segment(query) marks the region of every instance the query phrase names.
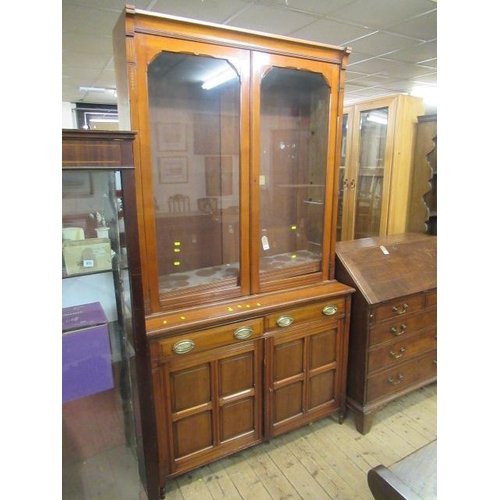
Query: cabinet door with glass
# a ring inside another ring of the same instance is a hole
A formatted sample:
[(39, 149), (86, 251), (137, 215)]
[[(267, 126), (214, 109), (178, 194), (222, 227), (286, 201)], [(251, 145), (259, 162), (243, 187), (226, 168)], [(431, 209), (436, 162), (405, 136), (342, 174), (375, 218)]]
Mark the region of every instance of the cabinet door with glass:
[(197, 42), (145, 36), (145, 60), (137, 79), (138, 93), (142, 96), (138, 118), (141, 135), (140, 175), (143, 188), (138, 194), (140, 206), (144, 207), (144, 224), (142, 238), (146, 285), (149, 291), (147, 308), (153, 310), (200, 304), (212, 300), (215, 290), (221, 298), (237, 297), (249, 291), (248, 224), (249, 219), (248, 196), (240, 189), (242, 178), (248, 176), (248, 153), (242, 155), (241, 129), (248, 127), (248, 92), (243, 90), (248, 74), (248, 51)]
[(339, 207), (337, 223), (337, 240), (348, 240), (404, 232), (409, 198), (416, 118), (423, 108), (422, 99), (400, 95), (374, 101), (370, 101), (345, 108), (343, 121), (341, 159), (341, 181), (339, 185)]
[(254, 192), (252, 198), (260, 201), (253, 215), (255, 219), (253, 228), (252, 267), (252, 284), (255, 291), (263, 291), (329, 280), (329, 256), (331, 248), (331, 223), (328, 217), (333, 207), (333, 153), (336, 133), (335, 122), (330, 122), (330, 111), (338, 106), (337, 94), (332, 95), (332, 89), (338, 88), (339, 70), (331, 65), (314, 61), (305, 61), (283, 56), (272, 56), (253, 52), (252, 59), (254, 96), (252, 141), (253, 147), (253, 186), (258, 186), (258, 192)]

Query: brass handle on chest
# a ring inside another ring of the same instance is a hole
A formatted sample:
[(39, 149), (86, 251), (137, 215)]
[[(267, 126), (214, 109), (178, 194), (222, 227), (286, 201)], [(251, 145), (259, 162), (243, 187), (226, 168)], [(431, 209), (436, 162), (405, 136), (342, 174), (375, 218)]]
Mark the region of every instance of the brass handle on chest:
[(404, 303), (401, 308), (398, 306), (394, 306), (392, 307), (392, 311), (398, 314), (402, 314), (405, 313), (409, 306), (407, 303)]
[(191, 351), (195, 346), (195, 342), (190, 339), (185, 339), (187, 340), (182, 340), (174, 344), (173, 349), (173, 351), (177, 354), (185, 354)]
[(278, 318), (276, 322), (278, 326), (283, 327), (289, 326), (294, 322), (293, 317), (287, 315), (283, 315)]
[(399, 336), (405, 333), (406, 329), (406, 325), (402, 323), (399, 332), (398, 329), (395, 327), (391, 327), (390, 332), (395, 335), (398, 336)]
[(388, 383), (392, 385), (396, 385), (400, 383), (403, 379), (403, 374), (399, 373), (397, 379), (395, 379), (392, 377), (391, 376), (388, 380)]
[(391, 350), (390, 352), (390, 356), (395, 359), (398, 359), (402, 357), (405, 351), (405, 348), (400, 346), (399, 353), (397, 353)]
[(338, 311), (338, 307), (334, 305), (327, 305), (322, 309), (322, 313), (327, 316), (332, 316)]
[(239, 328), (235, 330), (233, 336), (237, 339), (241, 340), (249, 338), (253, 333), (253, 329), (251, 327), (245, 326)]

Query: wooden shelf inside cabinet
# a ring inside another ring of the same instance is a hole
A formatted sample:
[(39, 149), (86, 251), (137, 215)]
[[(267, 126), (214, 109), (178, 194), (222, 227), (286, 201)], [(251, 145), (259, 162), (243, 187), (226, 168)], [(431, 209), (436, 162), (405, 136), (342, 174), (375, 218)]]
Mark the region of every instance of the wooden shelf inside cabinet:
[(437, 237), (428, 235), (411, 233), (362, 239), (336, 243), (336, 273), (339, 280), (354, 287), (356, 291), (352, 298), (352, 318), (350, 328), (347, 397), (347, 405), (355, 414), (356, 428), (363, 434), (369, 432), (375, 414), (381, 407), (400, 396), (437, 380)]

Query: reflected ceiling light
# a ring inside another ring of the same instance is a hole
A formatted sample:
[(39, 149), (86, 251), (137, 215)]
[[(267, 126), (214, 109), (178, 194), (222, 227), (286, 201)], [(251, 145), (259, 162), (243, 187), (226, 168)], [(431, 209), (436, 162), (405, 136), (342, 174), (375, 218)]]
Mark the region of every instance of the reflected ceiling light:
[(237, 73), (232, 69), (228, 69), (216, 75), (209, 78), (203, 82), (202, 87), (203, 89), (208, 90), (218, 86), (231, 80), (237, 77)]
[(367, 121), (373, 122), (375, 123), (384, 124), (384, 125), (388, 123), (387, 118), (387, 117), (379, 115), (380, 114), (374, 113), (369, 113), (367, 116)]

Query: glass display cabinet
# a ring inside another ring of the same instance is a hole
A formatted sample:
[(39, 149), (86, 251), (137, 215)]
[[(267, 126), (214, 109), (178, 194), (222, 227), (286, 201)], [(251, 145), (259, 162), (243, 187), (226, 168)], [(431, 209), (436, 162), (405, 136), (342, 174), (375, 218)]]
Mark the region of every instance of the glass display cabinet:
[(133, 152), (134, 132), (63, 130), (62, 135), (62, 461), (63, 495), (65, 499), (116, 498), (133, 500), (158, 498), (158, 477), (156, 469), (147, 465), (151, 458), (156, 462), (156, 445), (153, 415), (151, 411), (151, 379), (144, 323), (141, 274), (137, 241)]
[(347, 240), (405, 232), (407, 212), (411, 190), (413, 155), (417, 118), (424, 108), (423, 100), (412, 96), (398, 95), (377, 100), (361, 103), (348, 107), (344, 111), (342, 126), (341, 159), (339, 193), (340, 205), (337, 218), (337, 240)]
[(159, 455), (158, 465), (163, 494), (167, 479), (334, 412), (344, 419), (350, 295), (353, 290), (335, 280), (335, 230), (337, 203), (339, 126), (348, 49), (236, 29), (127, 8), (114, 29), (114, 48), (121, 127), (136, 130), (137, 201), (147, 336), (151, 355)]

